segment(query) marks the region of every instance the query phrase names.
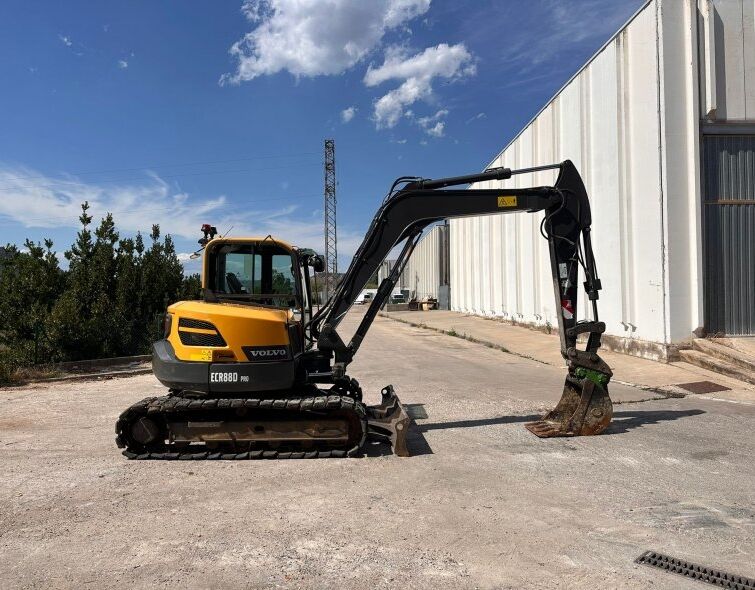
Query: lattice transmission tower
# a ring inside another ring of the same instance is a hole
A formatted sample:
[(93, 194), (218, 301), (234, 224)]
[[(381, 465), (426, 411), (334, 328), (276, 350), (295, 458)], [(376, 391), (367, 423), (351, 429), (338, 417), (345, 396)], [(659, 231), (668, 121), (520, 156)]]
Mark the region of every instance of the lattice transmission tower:
[(324, 145), (324, 176), (325, 180), (324, 191), (324, 226), (325, 248), (325, 299), (336, 285), (337, 277), (337, 235), (336, 212), (336, 187), (335, 164), (335, 149), (334, 140), (326, 139)]

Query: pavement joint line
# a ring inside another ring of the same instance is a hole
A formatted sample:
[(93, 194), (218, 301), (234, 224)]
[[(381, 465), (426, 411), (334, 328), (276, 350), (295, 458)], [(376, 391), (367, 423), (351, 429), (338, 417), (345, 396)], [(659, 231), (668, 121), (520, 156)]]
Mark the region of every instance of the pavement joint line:
[(511, 354), (515, 356), (533, 361), (550, 366), (557, 366), (542, 360), (523, 353), (516, 352), (506, 348), (506, 347), (472, 337), (465, 334), (456, 333), (455, 330), (445, 330), (441, 328), (437, 328), (421, 323), (417, 323), (389, 315), (384, 312), (380, 312), (381, 316), (387, 319), (421, 329), (428, 330), (451, 337), (459, 338), (465, 340), (482, 345), (500, 352)]
[(663, 396), (655, 397), (645, 398), (637, 400), (624, 400), (626, 401), (611, 400), (614, 405), (622, 405), (635, 404), (647, 402), (652, 401), (657, 401), (661, 400), (674, 399), (669, 397)]
[(744, 400), (736, 400), (732, 399), (711, 397), (706, 395), (696, 395), (696, 398), (703, 399), (711, 401), (718, 401), (750, 406), (755, 406), (755, 403), (750, 401)]
[(612, 382), (646, 391), (657, 393), (663, 397), (653, 398), (651, 399), (681, 399), (687, 397), (689, 394), (678, 391), (668, 388), (674, 386), (652, 386), (637, 384), (632, 382), (624, 381), (612, 378)]

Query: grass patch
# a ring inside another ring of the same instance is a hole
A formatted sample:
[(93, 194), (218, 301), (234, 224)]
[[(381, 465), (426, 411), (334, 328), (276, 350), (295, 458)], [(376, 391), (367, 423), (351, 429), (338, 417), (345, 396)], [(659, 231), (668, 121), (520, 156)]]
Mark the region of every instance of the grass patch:
[(15, 372), (15, 378), (17, 379), (17, 383), (21, 383), (31, 381), (36, 381), (58, 377), (59, 377), (65, 374), (61, 371), (50, 365), (35, 365), (37, 366), (19, 367)]
[(22, 385), (29, 382), (44, 380), (61, 376), (63, 373), (59, 370), (51, 366), (17, 366), (11, 362), (0, 362), (0, 385)]

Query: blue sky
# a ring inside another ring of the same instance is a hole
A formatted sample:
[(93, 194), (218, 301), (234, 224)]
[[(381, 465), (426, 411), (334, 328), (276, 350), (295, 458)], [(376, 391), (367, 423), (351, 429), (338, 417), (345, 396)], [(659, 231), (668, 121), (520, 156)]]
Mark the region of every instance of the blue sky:
[(610, 35), (644, 2), (640, 0), (510, 0), (462, 2), (450, 0), (319, 0), (66, 2), (5, 0), (0, 7), (0, 223), (4, 243), (52, 237), (59, 252), (66, 250), (75, 236), (80, 202), (89, 200), (96, 219), (110, 210), (123, 234), (148, 233), (153, 222), (172, 234), (182, 255), (194, 250), (201, 223), (210, 222), (234, 235), (271, 233), (300, 245), (322, 249), (323, 139), (336, 139), (340, 265), (348, 261), (391, 181), (399, 175), (437, 176), (462, 174), (481, 169)]

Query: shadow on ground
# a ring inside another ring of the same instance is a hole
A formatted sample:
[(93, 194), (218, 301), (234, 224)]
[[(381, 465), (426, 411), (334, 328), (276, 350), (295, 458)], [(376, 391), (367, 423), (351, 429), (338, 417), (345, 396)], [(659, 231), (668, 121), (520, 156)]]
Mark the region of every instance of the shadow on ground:
[(636, 428), (639, 428), (647, 425), (676, 420), (683, 418), (704, 414), (704, 410), (694, 409), (688, 410), (663, 410), (633, 411), (623, 411), (615, 412), (612, 423), (604, 433), (608, 435), (624, 433)]
[[(415, 421), (427, 419), (428, 415), (424, 408), (423, 404), (407, 404), (405, 408), (413, 420), (407, 435), (407, 444), (411, 457), (433, 453), (432, 449), (423, 434), (430, 431), (457, 428), (471, 428), (484, 426), (523, 423), (539, 420), (542, 416), (535, 414), (502, 416), (490, 418), (463, 420), (448, 422), (424, 423)], [(644, 426), (704, 414), (704, 410), (694, 409), (688, 410), (671, 410), (623, 411), (615, 412), (612, 423), (603, 434), (610, 435), (625, 433)], [(372, 457), (387, 456), (394, 454), (389, 444), (382, 442), (375, 441), (367, 443), (365, 456)]]
[(457, 428), (464, 428), (477, 427), (491, 425), (507, 424), (525, 422), (531, 422), (540, 419), (540, 415), (516, 415), (512, 416), (503, 416), (491, 418), (464, 420), (450, 422), (421, 424), (417, 426), (422, 433), (434, 430)]

